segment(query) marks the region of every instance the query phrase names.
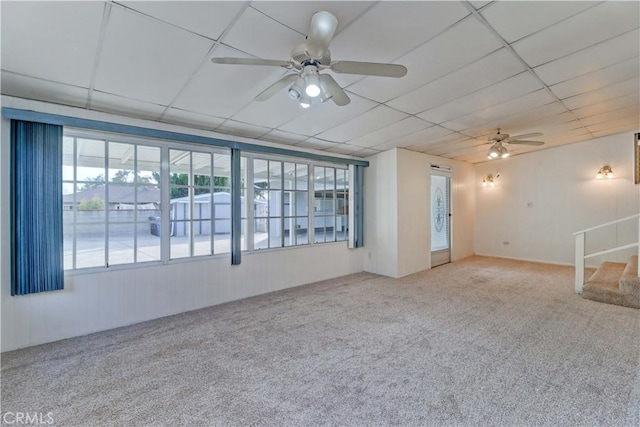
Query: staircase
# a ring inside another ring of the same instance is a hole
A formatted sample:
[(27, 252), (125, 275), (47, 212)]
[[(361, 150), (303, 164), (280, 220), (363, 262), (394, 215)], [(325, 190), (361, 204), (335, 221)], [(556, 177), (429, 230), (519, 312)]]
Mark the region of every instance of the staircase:
[[(636, 253), (640, 247), (640, 213), (632, 216), (603, 224), (574, 233), (575, 239), (575, 291), (586, 299), (628, 307), (640, 309), (640, 278), (638, 271), (640, 266), (638, 255), (633, 255), (627, 264), (616, 262), (603, 262), (591, 277), (585, 283), (584, 275), (585, 260), (610, 254), (619, 251), (633, 249)], [(633, 232), (638, 234), (638, 241), (633, 243), (625, 244), (598, 252), (585, 255), (585, 236), (589, 232), (607, 227), (614, 226), (627, 221), (636, 221), (638, 225), (638, 231)]]
[(588, 299), (596, 301), (628, 307), (640, 309), (640, 278), (638, 275), (638, 256), (632, 256), (627, 264), (622, 263), (604, 262), (588, 280), (584, 283), (582, 297)]

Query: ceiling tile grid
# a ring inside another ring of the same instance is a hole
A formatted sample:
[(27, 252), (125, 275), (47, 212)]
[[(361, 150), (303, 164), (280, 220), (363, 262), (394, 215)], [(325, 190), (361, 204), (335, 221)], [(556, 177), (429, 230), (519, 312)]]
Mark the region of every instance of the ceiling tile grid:
[(211, 41), (129, 10), (116, 7), (112, 7), (102, 49), (99, 69), (96, 75), (95, 89), (112, 94), (165, 105), (170, 103), (213, 45)]
[[(1, 94), (90, 109), (334, 153), (362, 157), (397, 147), (475, 163), (486, 160), (487, 136), (499, 128), (512, 135), (542, 131), (543, 147), (513, 147), (514, 155), (614, 133), (637, 131), (640, 127), (640, 2), (541, 1), (403, 2), (316, 1), (192, 2), (168, 1), (0, 2), (1, 12)], [(342, 108), (329, 101), (303, 111), (283, 90), (265, 102), (253, 98), (288, 72), (282, 68), (215, 64), (208, 61), (215, 56), (288, 60), (292, 47), (304, 41), (313, 12), (327, 9), (338, 18), (338, 27), (330, 46), (332, 59), (395, 63), (407, 66), (408, 74), (400, 79), (332, 73), (352, 101)]]

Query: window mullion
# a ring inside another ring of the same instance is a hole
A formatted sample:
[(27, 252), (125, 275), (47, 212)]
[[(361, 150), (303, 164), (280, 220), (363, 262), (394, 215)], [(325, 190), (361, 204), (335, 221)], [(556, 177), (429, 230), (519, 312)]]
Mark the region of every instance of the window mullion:
[(193, 171), (193, 153), (191, 150), (188, 155), (189, 161), (188, 188), (188, 220), (189, 250), (189, 256), (192, 257), (194, 256), (194, 227), (193, 223), (194, 209), (194, 201), (195, 185)]
[(245, 157), (246, 161), (245, 166), (246, 177), (245, 178), (245, 215), (246, 219), (245, 228), (245, 238), (247, 251), (254, 252), (255, 213), (254, 202), (255, 195), (254, 188), (254, 179), (253, 158), (249, 157)]
[(137, 260), (138, 226), (139, 217), (138, 194), (139, 184), (137, 179), (138, 175), (137, 149), (138, 145), (133, 145), (134, 169), (134, 178), (133, 176), (134, 184), (134, 218), (133, 235), (134, 253), (133, 262), (137, 264)]
[(215, 197), (214, 199), (215, 191), (215, 158), (216, 154), (212, 152), (210, 154), (210, 220), (210, 253), (215, 254), (215, 214)]
[(333, 201), (332, 205), (333, 227), (333, 236), (332, 241), (337, 241), (337, 214), (336, 216), (338, 202), (337, 198), (338, 194), (337, 189), (337, 173), (336, 168), (332, 168), (333, 180)]
[(72, 237), (73, 235), (72, 246), (72, 268), (76, 270), (77, 257), (76, 253), (77, 247), (77, 222), (78, 218), (77, 211), (78, 206), (77, 201), (77, 191), (78, 187), (77, 180), (77, 165), (78, 161), (77, 156), (77, 138), (73, 137), (73, 142), (73, 202), (72, 206), (73, 210)]
[(170, 258), (170, 235), (171, 231), (170, 216), (170, 187), (169, 164), (169, 150), (168, 146), (162, 146), (161, 151), (160, 176), (160, 186), (161, 196), (160, 203), (161, 229), (160, 233), (161, 253), (161, 261), (166, 264)]
[(308, 222), (309, 220), (308, 229), (308, 242), (311, 246), (315, 245), (315, 211), (314, 213), (315, 205), (315, 169), (314, 165), (309, 165), (308, 180), (308, 189), (309, 193), (308, 202)]
[(239, 149), (232, 149), (231, 152), (231, 213), (231, 265), (239, 265), (241, 262), (241, 214), (240, 210), (241, 204), (241, 175), (240, 171), (241, 165), (241, 153)]
[(105, 223), (104, 225), (105, 229), (105, 260), (104, 264), (108, 269), (109, 265), (109, 199), (109, 188), (110, 190), (108, 171), (109, 148), (109, 144), (106, 140), (104, 141), (105, 147), (104, 165), (105, 193), (105, 207), (104, 205)]
[(280, 211), (281, 239), (280, 247), (285, 247), (285, 222), (284, 217), (285, 219), (284, 198), (285, 194), (284, 185), (284, 162), (279, 162), (280, 166)]

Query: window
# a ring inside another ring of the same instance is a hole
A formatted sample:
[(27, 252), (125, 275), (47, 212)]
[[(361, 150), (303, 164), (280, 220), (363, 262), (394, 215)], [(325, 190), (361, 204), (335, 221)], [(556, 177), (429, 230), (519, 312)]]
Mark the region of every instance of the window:
[[(63, 138), (64, 268), (70, 270), (173, 260), (230, 253), (232, 228), (231, 157), (230, 150), (211, 146), (151, 140), (122, 136), (99, 137), (70, 129)], [(316, 165), (303, 159), (246, 153), (242, 155), (240, 164), (241, 234), (241, 250), (248, 251), (308, 245), (346, 240), (348, 235), (348, 171), (343, 168), (325, 165)]]
[(348, 171), (345, 169), (340, 169), (332, 167), (314, 167), (314, 215), (315, 243), (319, 243), (348, 240)]
[(226, 153), (193, 151), (170, 148), (169, 153), (169, 182), (170, 198), (169, 202), (170, 216), (170, 258), (174, 259), (194, 256), (230, 253), (231, 218), (230, 155)]
[(160, 260), (160, 241), (152, 234), (154, 222), (160, 217), (160, 149), (156, 147), (66, 136), (63, 141), (63, 207), (64, 263), (65, 269), (77, 269)]
[(308, 188), (309, 172), (309, 165), (283, 161), (254, 158), (253, 162), (254, 226), (254, 249), (262, 249), (289, 246), (305, 245), (309, 243), (308, 231), (309, 217), (309, 193)]

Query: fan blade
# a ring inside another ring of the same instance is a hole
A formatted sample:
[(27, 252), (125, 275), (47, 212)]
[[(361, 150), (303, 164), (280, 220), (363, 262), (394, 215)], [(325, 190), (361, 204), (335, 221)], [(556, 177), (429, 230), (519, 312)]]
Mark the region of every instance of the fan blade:
[(534, 137), (542, 136), (544, 134), (539, 132), (536, 132), (532, 133), (520, 135), (517, 135), (510, 138), (518, 140), (527, 138)]
[(220, 64), (243, 65), (250, 65), (273, 66), (278, 66), (287, 68), (291, 66), (291, 62), (287, 61), (265, 59), (255, 58), (246, 58), (224, 57), (215, 57), (210, 60), (214, 63)]
[(544, 142), (540, 141), (520, 140), (515, 139), (511, 139), (507, 142), (510, 144), (517, 144), (524, 145), (539, 146), (544, 145)]
[(255, 97), (255, 101), (264, 101), (272, 97), (275, 93), (294, 82), (298, 76), (295, 74), (289, 74), (277, 81)]
[(320, 77), (321, 85), (323, 85), (325, 89), (332, 97), (334, 103), (339, 106), (344, 106), (350, 103), (350, 99), (348, 96), (331, 75), (326, 74), (322, 74)]
[(347, 61), (333, 61), (330, 67), (332, 71), (339, 73), (386, 77), (392, 77), (397, 78), (405, 76), (407, 73), (407, 68), (401, 65), (365, 62)]
[(325, 11), (321, 11), (315, 13), (312, 17), (306, 43), (306, 53), (313, 59), (320, 59), (324, 55), (328, 48), (329, 44), (333, 37), (337, 27), (338, 22), (336, 17), (330, 13)]

